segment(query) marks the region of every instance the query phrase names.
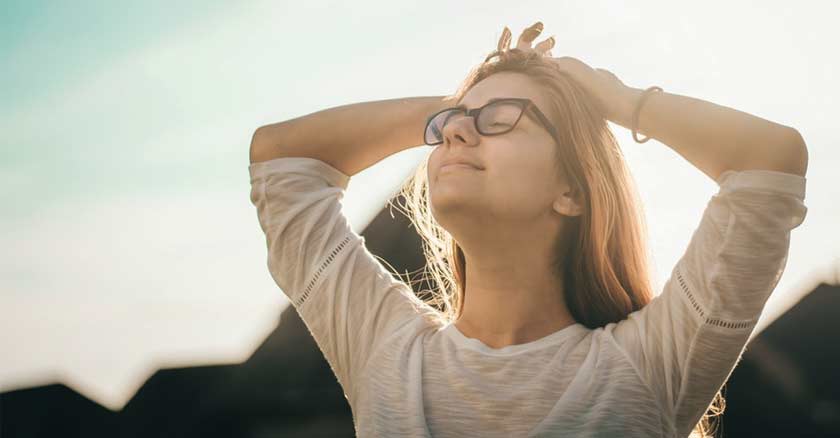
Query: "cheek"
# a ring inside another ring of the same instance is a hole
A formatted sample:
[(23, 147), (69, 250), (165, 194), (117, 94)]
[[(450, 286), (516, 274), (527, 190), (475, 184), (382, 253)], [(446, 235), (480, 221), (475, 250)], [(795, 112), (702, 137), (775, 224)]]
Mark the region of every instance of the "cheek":
[(429, 189), (434, 183), (434, 173), (433, 169), (436, 164), (430, 161), (427, 165), (426, 171), (426, 175), (427, 183), (429, 185)]
[(432, 169), (434, 169), (438, 166), (440, 146), (435, 146), (431, 153), (429, 155), (427, 161), (427, 167), (426, 171), (429, 178), (431, 180)]
[(528, 160), (524, 162), (520, 160), (499, 168), (495, 169), (488, 181), (490, 192), (497, 198), (497, 202), (505, 202), (518, 205), (540, 204), (547, 193), (550, 193), (549, 187), (553, 181), (548, 163), (535, 163)]

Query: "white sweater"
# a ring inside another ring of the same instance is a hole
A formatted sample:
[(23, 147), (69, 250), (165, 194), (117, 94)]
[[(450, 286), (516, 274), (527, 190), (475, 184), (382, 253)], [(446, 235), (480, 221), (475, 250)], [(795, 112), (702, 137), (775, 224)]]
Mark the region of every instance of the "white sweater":
[(807, 210), (804, 202), (806, 179), (797, 175), (765, 170), (728, 171), (719, 178), (719, 192), (711, 198), (685, 252), (659, 294), (649, 304), (622, 321), (591, 330), (578, 323), (531, 342), (494, 349), (475, 339), (466, 338), (453, 324), (442, 326), (425, 317), (437, 311), (416, 297), (408, 285), (392, 276), (364, 246), (364, 238), (352, 231), (340, 207), (350, 177), (322, 161), (297, 156), (250, 164), (251, 199), (266, 237), (268, 271), (300, 315), (333, 370), (352, 410), (356, 432), (359, 437), (510, 437), (514, 436), (685, 437), (690, 433), (736, 365), (765, 304), (785, 268), (791, 230), (803, 223)]

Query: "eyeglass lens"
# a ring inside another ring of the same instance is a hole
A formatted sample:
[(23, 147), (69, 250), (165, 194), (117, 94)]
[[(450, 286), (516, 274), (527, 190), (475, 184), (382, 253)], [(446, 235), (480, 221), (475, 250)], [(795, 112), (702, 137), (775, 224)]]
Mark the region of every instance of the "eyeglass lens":
[[(480, 111), (475, 122), (478, 132), (483, 135), (494, 135), (503, 133), (512, 130), (520, 117), (522, 110), (522, 105), (515, 102), (498, 101), (487, 105)], [(426, 144), (436, 144), (443, 142), (443, 129), (448, 123), (465, 116), (465, 111), (458, 109), (451, 109), (438, 114), (428, 123), (425, 135), (425, 140)]]

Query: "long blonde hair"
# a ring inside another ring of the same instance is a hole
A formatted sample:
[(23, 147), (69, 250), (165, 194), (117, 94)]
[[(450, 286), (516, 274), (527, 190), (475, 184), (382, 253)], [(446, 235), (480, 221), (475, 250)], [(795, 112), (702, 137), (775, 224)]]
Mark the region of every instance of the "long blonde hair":
[[(584, 204), (581, 216), (568, 217), (568, 231), (556, 242), (554, 266), (563, 279), (566, 303), (575, 320), (592, 329), (625, 319), (629, 314), (642, 308), (653, 299), (647, 248), (647, 233), (641, 201), (619, 145), (593, 100), (571, 76), (559, 70), (541, 54), (514, 49), (505, 51), (501, 46), (489, 55), (484, 62), (472, 70), (453, 96), (459, 100), (478, 82), (497, 72), (518, 72), (526, 75), (546, 93), (550, 105), (546, 114), (557, 128), (560, 143), (555, 150), (557, 170), (565, 176)], [(405, 200), (406, 213), (421, 237), (426, 261), (425, 273), (432, 275), (435, 285), (432, 289), (418, 293), (424, 301), (437, 309), (440, 323), (456, 322), (463, 310), (466, 274), (464, 253), (452, 236), (438, 224), (431, 213), (427, 178), (428, 156), (404, 184), (400, 193)], [(722, 414), (726, 402), (719, 390), (706, 413), (690, 436), (709, 437), (710, 417)]]

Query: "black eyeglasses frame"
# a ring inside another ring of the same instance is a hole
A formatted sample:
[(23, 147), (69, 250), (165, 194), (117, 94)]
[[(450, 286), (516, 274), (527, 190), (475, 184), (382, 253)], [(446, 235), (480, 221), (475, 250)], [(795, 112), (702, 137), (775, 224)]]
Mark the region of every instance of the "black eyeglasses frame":
[[(504, 97), (490, 99), (484, 106), (467, 110), (464, 104), (453, 107), (443, 109), (429, 116), (424, 127), (423, 136), (425, 144), (431, 146), (439, 145), (443, 143), (443, 139), (439, 142), (431, 143), (425, 143), (426, 133), (432, 120), (440, 114), (447, 111), (458, 110), (462, 111), (468, 117), (472, 117), (476, 131), (485, 136), (491, 136), (504, 134), (513, 130), (519, 122), (523, 114), (530, 110), (537, 116), (537, 121), (543, 125), (558, 145), (559, 141), (556, 129), (541, 110), (528, 98)], [(485, 107), (501, 101), (507, 101), (519, 103), (521, 111), (517, 119), (507, 131), (485, 134), (479, 128), (477, 120), (480, 113)]]

